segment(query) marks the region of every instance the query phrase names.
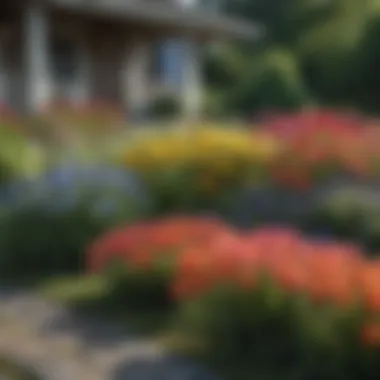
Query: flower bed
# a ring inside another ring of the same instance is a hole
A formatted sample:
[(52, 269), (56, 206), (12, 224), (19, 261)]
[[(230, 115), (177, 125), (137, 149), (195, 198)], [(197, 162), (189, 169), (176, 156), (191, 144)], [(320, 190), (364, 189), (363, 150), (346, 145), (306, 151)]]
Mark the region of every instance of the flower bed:
[(133, 304), (137, 302), (141, 305), (150, 307), (159, 305), (166, 306), (172, 303), (171, 297), (167, 290), (170, 286), (172, 274), (178, 252), (189, 245), (196, 244), (206, 241), (212, 236), (228, 230), (220, 221), (210, 218), (191, 218), (178, 216), (138, 224), (118, 229), (103, 236), (89, 248), (87, 256), (87, 267), (90, 272), (98, 272), (105, 269), (109, 271), (115, 295), (121, 294), (122, 299), (126, 299)]
[[(310, 242), (295, 231), (276, 228), (266, 228), (243, 233), (232, 229), (213, 219), (177, 218), (128, 227), (103, 236), (90, 247), (87, 258), (89, 271), (100, 271), (117, 258), (118, 267), (132, 268), (139, 273), (139, 284), (156, 289), (157, 284), (151, 282), (152, 271), (161, 275), (160, 295), (174, 303), (187, 332), (201, 336), (213, 351), (223, 356), (249, 362), (252, 367), (288, 375), (297, 370), (299, 378), (334, 378), (338, 377), (370, 379), (380, 371), (378, 352), (380, 345), (380, 261), (366, 259), (358, 248), (350, 245)], [(132, 291), (142, 296), (131, 272), (123, 272), (130, 291), (123, 294), (127, 303)]]
[(149, 211), (149, 196), (137, 177), (126, 171), (104, 165), (72, 165), (68, 163), (52, 169), (34, 179), (13, 182), (0, 190), (0, 222), (2, 227), (0, 233), (0, 276), (12, 275), (37, 275), (64, 272), (75, 272), (83, 270), (83, 252), (86, 245), (98, 234), (126, 221), (134, 221)]
[(380, 131), (377, 124), (367, 119), (351, 115), (320, 111), (313, 111), (290, 115), (279, 115), (263, 120), (264, 129), (284, 142), (283, 148), (272, 168), (272, 174), (275, 181), (292, 187), (303, 188), (314, 185), (316, 181), (337, 176), (348, 175), (358, 178), (376, 177), (379, 171), (380, 157), (377, 147), (380, 141)]
[[(264, 222), (282, 222), (303, 225), (310, 214), (315, 219), (313, 212), (318, 203), (336, 184), (369, 181), (376, 182), (380, 159), (377, 147), (380, 136), (374, 123), (365, 119), (321, 111), (294, 115), (280, 115), (262, 120), (262, 126), (253, 132), (238, 125), (227, 126), (206, 124), (184, 129), (179, 128), (143, 133), (130, 132), (119, 158), (122, 164), (122, 169), (112, 161), (111, 166), (120, 171), (132, 172), (142, 179), (143, 185), (147, 190), (150, 205), (149, 212), (160, 216), (168, 212), (179, 212), (196, 214), (211, 211), (222, 215), (235, 224), (247, 227)], [(0, 181), (6, 182), (17, 177), (23, 177), (30, 172), (46, 169), (49, 165), (47, 153), (30, 147), (22, 137), (15, 116), (7, 113), (6, 125), (0, 127), (1, 146), (0, 153)], [(102, 125), (107, 120), (119, 120), (120, 114), (113, 109), (98, 106), (98, 111), (85, 108), (75, 110), (74, 114), (90, 122), (99, 113), (99, 121)], [(379, 246), (379, 230), (372, 221), (365, 238), (371, 240), (371, 248)], [(63, 120), (74, 112), (62, 106), (51, 110), (51, 115)], [(59, 205), (72, 193), (68, 188), (72, 184), (67, 184), (59, 196), (56, 191), (52, 196), (60, 199), (48, 201)], [(114, 192), (105, 187), (98, 192), (106, 192), (104, 203), (113, 203)], [(76, 157), (73, 166), (80, 166), (78, 157), (70, 151), (69, 155)], [(328, 232), (334, 232), (334, 228), (324, 225)], [(313, 220), (310, 225), (322, 227)], [(118, 194), (117, 198), (122, 202), (123, 194)], [(86, 187), (97, 187), (94, 182)], [(97, 158), (104, 163), (105, 157)], [(1, 166), (5, 162), (3, 175)], [(102, 138), (102, 146), (106, 144)]]
[(349, 175), (358, 178), (369, 178), (376, 177), (380, 166), (380, 155), (377, 148), (380, 141), (380, 132), (376, 122), (355, 116), (324, 111), (313, 111), (288, 115), (276, 115), (263, 118), (261, 124), (251, 132), (247, 131), (243, 125), (227, 128), (221, 126), (207, 125), (192, 126), (190, 130), (164, 130), (148, 133), (142, 137), (131, 141), (122, 153), (122, 161), (124, 165), (144, 174), (147, 179), (151, 181), (153, 174), (170, 172), (185, 173), (194, 187), (192, 190), (215, 195), (227, 186), (256, 181), (266, 181), (291, 188), (304, 189), (314, 185), (320, 180)]
[[(331, 188), (342, 183), (359, 183), (370, 180), (376, 182), (380, 165), (380, 155), (377, 148), (380, 142), (380, 130), (374, 121), (355, 116), (324, 111), (315, 111), (289, 115), (280, 115), (264, 118), (254, 130), (245, 129), (243, 125), (228, 126), (203, 125), (193, 126), (185, 130), (179, 128), (158, 130), (130, 136), (128, 142), (121, 150), (119, 158), (123, 165), (139, 173), (155, 198), (157, 215), (169, 211), (191, 212), (195, 210), (216, 210), (243, 225), (250, 225), (261, 220), (284, 220), (295, 219), (301, 209), (306, 210), (314, 205), (309, 203)], [(273, 216), (267, 218), (258, 214), (271, 214), (274, 207)]]
[(262, 133), (258, 133), (253, 136), (246, 130), (229, 128), (227, 129), (204, 125), (188, 130), (175, 129), (149, 133), (131, 142), (121, 154), (121, 160), (125, 166), (140, 173), (160, 204), (158, 209), (187, 210), (212, 205), (223, 196), (245, 184), (265, 180), (268, 173), (264, 169), (277, 153), (277, 144), (275, 140)]

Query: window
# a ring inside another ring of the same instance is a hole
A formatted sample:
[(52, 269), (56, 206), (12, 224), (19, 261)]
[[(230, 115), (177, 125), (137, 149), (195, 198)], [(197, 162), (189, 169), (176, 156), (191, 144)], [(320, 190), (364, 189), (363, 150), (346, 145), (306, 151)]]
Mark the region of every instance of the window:
[(52, 46), (51, 58), (52, 60), (52, 71), (55, 78), (58, 82), (64, 82), (76, 80), (75, 79), (78, 66), (77, 53), (75, 45), (72, 41), (63, 39), (54, 39)]
[(160, 57), (160, 71), (161, 77), (167, 84), (176, 86), (180, 84), (181, 80), (182, 72), (182, 43), (178, 40), (173, 39), (163, 42), (160, 46), (160, 51), (159, 49)]

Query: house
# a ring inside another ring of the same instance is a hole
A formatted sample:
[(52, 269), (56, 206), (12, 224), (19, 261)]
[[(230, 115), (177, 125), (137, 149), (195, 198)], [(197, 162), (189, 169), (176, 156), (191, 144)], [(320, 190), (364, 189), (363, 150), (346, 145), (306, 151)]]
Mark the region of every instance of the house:
[[(37, 113), (54, 100), (62, 100), (75, 103), (87, 102), (94, 99), (120, 105), (131, 115), (143, 112), (162, 88), (173, 84), (168, 73), (177, 71), (176, 86), (172, 86), (186, 116), (195, 117), (199, 114), (202, 101), (202, 76), (200, 48), (205, 42), (228, 38), (254, 38), (258, 32), (256, 27), (195, 5), (192, 0), (0, 0), (0, 102), (22, 111)], [(165, 48), (165, 43), (174, 39), (180, 42), (181, 49), (180, 70), (170, 69), (158, 70), (153, 47), (158, 45)]]

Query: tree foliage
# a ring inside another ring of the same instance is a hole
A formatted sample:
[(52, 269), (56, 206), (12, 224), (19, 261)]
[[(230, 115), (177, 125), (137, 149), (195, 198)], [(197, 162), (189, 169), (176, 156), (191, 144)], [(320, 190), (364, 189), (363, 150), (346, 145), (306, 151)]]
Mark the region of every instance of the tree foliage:
[[(264, 27), (265, 33), (261, 40), (253, 42), (250, 49), (238, 47), (226, 49), (222, 55), (213, 55), (210, 59), (212, 65), (217, 66), (220, 73), (228, 67), (228, 76), (221, 74), (222, 78), (232, 78), (229, 83), (218, 81), (219, 89), (229, 94), (244, 93), (253, 93), (259, 89), (266, 96), (261, 87), (265, 81), (261, 78), (263, 61), (268, 63), (266, 74), (273, 71), (273, 63), (266, 57), (275, 56), (279, 49), (289, 57), (281, 63), (288, 67), (279, 69), (277, 62), (277, 74), (273, 76), (271, 88), (279, 87), (288, 89), (290, 94), (302, 93), (302, 97), (306, 103), (312, 98), (323, 104), (353, 106), (372, 112), (377, 112), (377, 100), (380, 94), (380, 81), (375, 74), (380, 63), (380, 0), (227, 0), (225, 6), (227, 12), (260, 24)], [(251, 96), (252, 112), (258, 107), (263, 107), (270, 103), (274, 106), (278, 106), (278, 96), (265, 101)], [(289, 68), (289, 63), (293, 59), (291, 74), (285, 74)], [(279, 73), (291, 76), (286, 82)], [(234, 58), (235, 62), (233, 66), (227, 64)], [(225, 100), (230, 101), (227, 94)], [(280, 107), (286, 108), (286, 103)]]

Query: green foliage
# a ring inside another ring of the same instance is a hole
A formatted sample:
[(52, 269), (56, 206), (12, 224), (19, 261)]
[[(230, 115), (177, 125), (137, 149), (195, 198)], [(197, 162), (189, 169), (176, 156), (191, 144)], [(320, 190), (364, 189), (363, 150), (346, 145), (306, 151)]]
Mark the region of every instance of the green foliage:
[(38, 146), (32, 144), (24, 135), (19, 132), (0, 125), (0, 185), (4, 184), (16, 178), (19, 178), (23, 176), (32, 176), (38, 173), (43, 169), (45, 158), (42, 149)]
[(84, 248), (94, 237), (119, 223), (140, 217), (147, 202), (144, 190), (135, 178), (122, 170), (114, 170), (108, 167), (83, 168), (79, 166), (71, 166), (56, 169), (36, 179), (13, 183), (8, 187), (3, 189), (0, 207), (0, 275), (48, 275), (55, 273), (80, 272), (84, 267)]
[(308, 217), (308, 223), (311, 228), (319, 230), (320, 229), (326, 230), (338, 237), (349, 238), (358, 237), (363, 226), (364, 220), (367, 216), (373, 205), (369, 198), (367, 193), (359, 189), (344, 189), (331, 194), (313, 209)]
[(94, 237), (106, 228), (100, 221), (93, 218), (89, 214), (85, 206), (79, 207), (73, 211), (58, 215), (44, 210), (36, 205), (24, 205), (13, 209), (9, 212), (3, 214), (1, 220), (1, 226), (0, 245), (1, 249), (0, 262), (1, 272), (4, 277), (9, 274), (16, 275), (45, 275), (54, 273), (77, 272), (83, 268), (83, 249)]
[(240, 0), (226, 0), (226, 11), (246, 19), (250, 19), (264, 26), (266, 30), (264, 40), (265, 44), (278, 44), (290, 46), (293, 45), (295, 40), (306, 30), (325, 18), (326, 12), (331, 7), (328, 1), (300, 0), (270, 0), (262, 1)]
[[(312, 94), (317, 102), (324, 105), (354, 106), (371, 113), (378, 113), (378, 81), (374, 73), (377, 69), (379, 61), (378, 47), (380, 0), (328, 0), (324, 1), (310, 0), (288, 0), (284, 1), (274, 0), (261, 1), (239, 0), (226, 0), (226, 11), (262, 25), (266, 32), (262, 39), (251, 44), (251, 49), (245, 48), (245, 61), (251, 62), (260, 58), (262, 50), (271, 50), (279, 46), (290, 51), (296, 58), (300, 77), (306, 93)], [(242, 76), (246, 82), (254, 83), (255, 78), (248, 69)], [(269, 104), (270, 108), (277, 106), (275, 97)], [(226, 85), (223, 90), (226, 94), (230, 93), (230, 88)], [(240, 102), (244, 103), (244, 96)], [(263, 106), (268, 106), (264, 101)]]
[(169, 94), (162, 94), (156, 98), (153, 102), (151, 109), (152, 116), (156, 118), (173, 118), (178, 116), (180, 112), (180, 104), (177, 98)]
[(380, 36), (380, 16), (378, 15), (365, 24), (365, 32), (361, 40), (361, 42), (351, 63), (353, 74), (353, 85), (356, 89), (356, 95), (354, 99), (359, 106), (368, 111), (375, 113), (377, 113), (378, 107), (378, 95), (379, 81), (378, 77), (374, 74), (379, 66), (380, 62), (379, 46)]
[(251, 292), (245, 292), (232, 287), (225, 286), (217, 289), (201, 297), (181, 305), (181, 321), (193, 334), (198, 334), (204, 338), (210, 349), (214, 351), (217, 359), (245, 362), (251, 362), (252, 367), (256, 369), (263, 369), (271, 362), (276, 362), (275, 368), (280, 372), (285, 370), (283, 366), (291, 365), (296, 358), (290, 358), (293, 352), (292, 346), (294, 342), (288, 330), (288, 322), (284, 316), (270, 306), (261, 304), (262, 310), (252, 302), (261, 295), (253, 296)]
[(264, 53), (251, 61), (251, 65), (248, 71), (242, 76), (230, 98), (233, 108), (244, 114), (249, 114), (253, 112), (268, 108), (287, 110), (296, 110), (309, 102), (309, 98), (301, 76), (297, 62), (294, 56), (288, 51), (275, 49)]
[(246, 59), (246, 56), (242, 50), (236, 46), (226, 45), (217, 45), (209, 50), (205, 60), (205, 70), (208, 83), (211, 88), (217, 89), (221, 87), (229, 87), (234, 86), (235, 82), (238, 81), (242, 74), (247, 69), (249, 65)]
[(148, 267), (140, 267), (132, 264), (127, 265), (123, 262), (114, 261), (105, 271), (105, 275), (109, 284), (110, 297), (116, 302), (122, 302), (129, 308), (142, 311), (155, 311), (168, 309), (173, 306), (173, 302), (168, 291), (172, 278), (172, 272), (167, 264), (162, 261)]
[(312, 231), (324, 231), (333, 236), (340, 238), (357, 242), (363, 246), (371, 255), (377, 254), (380, 248), (380, 203), (375, 191), (359, 187), (352, 187), (336, 191), (331, 194), (320, 203), (315, 206), (307, 216), (305, 226)]
[[(357, 344), (354, 337), (357, 332), (355, 326), (357, 314), (352, 313), (349, 318), (344, 318), (331, 307), (324, 305), (314, 308), (308, 300), (298, 296), (279, 302), (284, 294), (276, 294), (276, 288), (269, 288), (267, 284), (258, 291), (250, 291), (228, 287), (220, 288), (181, 305), (180, 318), (189, 334), (202, 336), (209, 351), (213, 353), (214, 361), (242, 366), (249, 369), (249, 373), (270, 373), (271, 378), (285, 378), (294, 379), (313, 378), (317, 379), (356, 378), (355, 369), (350, 368), (351, 363), (358, 363), (361, 359), (357, 358), (353, 348)], [(270, 298), (269, 293), (273, 293)]]

